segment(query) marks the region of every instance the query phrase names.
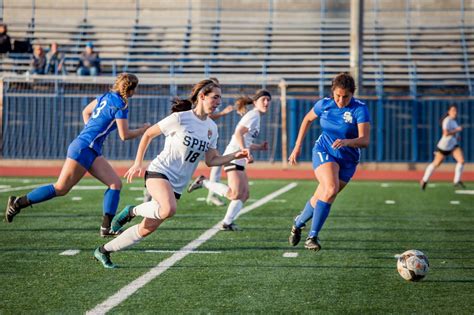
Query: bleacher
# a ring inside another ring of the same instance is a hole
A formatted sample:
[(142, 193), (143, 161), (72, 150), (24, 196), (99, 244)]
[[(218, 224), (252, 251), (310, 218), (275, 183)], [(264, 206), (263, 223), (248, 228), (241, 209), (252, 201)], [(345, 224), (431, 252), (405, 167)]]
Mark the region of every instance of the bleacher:
[[(106, 10), (108, 3), (99, 1), (86, 8), (72, 7), (65, 2), (63, 10), (54, 6), (56, 13), (68, 12), (68, 17), (52, 16), (47, 0), (34, 10), (34, 17), (12, 13), (3, 20), (8, 24), (10, 36), (14, 39), (27, 39), (46, 48), (54, 40), (66, 55), (67, 72), (74, 75), (79, 55), (88, 41), (94, 42), (94, 48), (101, 56), (102, 75), (113, 75), (122, 71), (128, 71), (151, 77), (195, 77), (228, 75), (257, 76), (285, 79), (291, 86), (327, 88), (335, 73), (349, 70), (350, 44), (350, 24), (348, 12), (343, 9), (331, 15), (327, 7), (307, 1), (292, 9), (277, 6), (269, 8), (257, 2), (245, 10), (225, 1), (217, 1), (217, 7), (194, 8), (182, 1), (181, 6), (162, 8), (152, 1), (140, 1), (140, 8), (125, 1), (117, 1), (117, 7)], [(443, 92), (447, 89), (466, 95), (473, 95), (474, 49), (474, 7), (424, 8), (390, 8), (389, 1), (379, 0), (376, 5), (366, 5), (364, 17), (363, 68), (363, 90), (374, 91), (379, 87), (388, 90), (416, 93), (437, 89)], [(4, 73), (25, 73), (29, 67), (29, 56), (12, 54), (1, 57), (0, 71)], [(20, 5), (16, 2), (5, 1), (5, 12)]]

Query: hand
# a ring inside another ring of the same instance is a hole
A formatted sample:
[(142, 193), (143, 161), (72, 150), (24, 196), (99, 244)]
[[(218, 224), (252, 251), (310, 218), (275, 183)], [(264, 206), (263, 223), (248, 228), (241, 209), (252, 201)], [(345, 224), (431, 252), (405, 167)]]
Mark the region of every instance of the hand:
[(138, 171), (138, 176), (142, 176), (141, 175), (143, 171), (143, 167), (142, 166), (138, 164), (134, 164), (124, 175), (124, 178), (127, 178), (127, 183), (131, 183), (134, 176)]
[(332, 148), (337, 149), (341, 148), (342, 147), (348, 146), (350, 141), (349, 139), (337, 139), (333, 142), (332, 147)]
[(269, 149), (268, 143), (269, 142), (265, 141), (260, 145), (260, 150), (265, 151)]
[(234, 110), (234, 106), (230, 105), (227, 106), (220, 112), (225, 115), (233, 111)]
[(459, 132), (461, 132), (463, 129), (460, 125), (456, 130)]
[(290, 165), (292, 165), (292, 166), (297, 164), (297, 158), (300, 154), (300, 149), (295, 147), (290, 155), (290, 157), (288, 159)]
[(144, 133), (151, 125), (151, 123), (147, 122), (145, 123), (144, 123), (142, 127)]
[(251, 154), (249, 149), (242, 149), (242, 150), (235, 153), (234, 157), (237, 159), (245, 158), (249, 164), (253, 163), (254, 160), (252, 154)]

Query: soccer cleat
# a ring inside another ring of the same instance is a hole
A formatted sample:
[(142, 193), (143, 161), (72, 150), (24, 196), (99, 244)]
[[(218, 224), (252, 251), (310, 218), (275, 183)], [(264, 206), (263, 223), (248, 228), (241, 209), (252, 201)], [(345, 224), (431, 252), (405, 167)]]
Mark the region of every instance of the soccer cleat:
[(215, 196), (212, 196), (208, 198), (207, 197), (206, 201), (208, 205), (220, 206), (224, 206), (225, 204), (219, 197)]
[(427, 184), (428, 183), (422, 180), (420, 180), (420, 188), (424, 191), (426, 188)]
[(94, 252), (94, 256), (96, 260), (102, 263), (103, 267), (109, 269), (114, 269), (119, 267), (113, 263), (112, 262), (110, 258), (110, 253), (103, 253), (101, 252), (99, 247), (97, 248), (96, 248)]
[(456, 182), (458, 183), (454, 183), (454, 187), (456, 188), (460, 188), (464, 189), (466, 188), (465, 184), (461, 181)]
[(136, 206), (128, 205), (122, 210), (122, 211), (115, 215), (111, 223), (111, 226), (110, 231), (114, 233), (118, 233), (125, 224), (131, 221), (134, 217), (133, 212), (133, 208)]
[(115, 237), (121, 234), (122, 232), (122, 230), (114, 231), (113, 232), (111, 228), (106, 228), (101, 226), (100, 229), (100, 236), (105, 238), (106, 237)]
[(188, 186), (187, 191), (189, 193), (197, 189), (202, 188), (203, 184), (203, 180), (207, 179), (206, 178), (205, 176), (201, 175), (200, 175)]
[(290, 245), (295, 246), (300, 242), (301, 238), (301, 228), (297, 228), (297, 227), (293, 225), (291, 230), (290, 235), (288, 240)]
[(5, 220), (7, 223), (11, 223), (13, 220), (14, 216), (15, 216), (19, 213), (20, 213), (21, 208), (18, 206), (17, 201), (20, 198), (18, 198), (14, 196), (9, 196), (8, 199), (6, 208), (5, 213)]
[(308, 237), (305, 242), (305, 243), (304, 247), (307, 249), (312, 250), (316, 252), (320, 250), (321, 248), (321, 246), (319, 242), (319, 238), (317, 237)]
[(223, 222), (219, 229), (222, 231), (240, 231), (241, 229), (234, 223), (232, 223), (228, 225), (224, 223)]

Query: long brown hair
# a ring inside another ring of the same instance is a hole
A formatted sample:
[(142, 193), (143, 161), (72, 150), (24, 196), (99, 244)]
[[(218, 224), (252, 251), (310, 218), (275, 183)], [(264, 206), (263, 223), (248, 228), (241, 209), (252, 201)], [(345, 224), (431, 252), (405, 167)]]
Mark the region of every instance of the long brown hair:
[(188, 98), (189, 99), (182, 99), (176, 98), (172, 101), (172, 105), (171, 112), (178, 112), (190, 110), (197, 104), (198, 100), (198, 96), (201, 92), (205, 95), (211, 93), (214, 88), (220, 88), (219, 82), (215, 78), (206, 79), (201, 81), (195, 85), (194, 85), (192, 90)]
[(238, 98), (235, 103), (235, 109), (239, 115), (243, 116), (247, 111), (247, 105), (253, 104), (256, 100), (257, 101), (260, 97), (265, 96), (269, 97), (271, 101), (271, 95), (269, 91), (264, 89), (260, 89), (251, 97), (247, 96), (243, 96)]
[(456, 108), (457, 110), (457, 105), (455, 104), (450, 104), (447, 110), (444, 115), (440, 118), (439, 122), (441, 126), (442, 126), (444, 119), (449, 116), (449, 112), (451, 109), (452, 108)]
[(112, 91), (118, 92), (121, 97), (126, 104), (128, 104), (128, 95), (129, 91), (134, 90), (135, 90), (138, 85), (139, 81), (137, 76), (133, 74), (129, 73), (122, 73), (118, 75), (112, 88)]

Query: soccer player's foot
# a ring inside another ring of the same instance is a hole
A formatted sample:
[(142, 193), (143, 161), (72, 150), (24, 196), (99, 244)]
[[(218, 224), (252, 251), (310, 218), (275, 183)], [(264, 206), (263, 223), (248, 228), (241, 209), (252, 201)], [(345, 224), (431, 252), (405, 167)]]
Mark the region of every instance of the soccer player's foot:
[(203, 184), (203, 180), (207, 178), (206, 177), (202, 175), (200, 175), (188, 186), (187, 191), (189, 193), (197, 189), (202, 188)]
[(222, 223), (220, 227), (220, 230), (223, 231), (240, 231), (241, 229), (234, 223), (228, 224)]
[(297, 227), (293, 225), (291, 230), (290, 235), (288, 240), (290, 245), (295, 246), (300, 242), (301, 238), (301, 228), (297, 228)]
[(466, 188), (465, 184), (461, 181), (457, 181), (459, 182), (454, 183), (454, 187), (456, 188), (460, 188), (464, 189)]
[(109, 227), (102, 227), (101, 225), (100, 230), (100, 236), (105, 238), (106, 237), (115, 237), (121, 234), (122, 232), (122, 230), (114, 231)]
[(118, 267), (118, 266), (113, 263), (112, 262), (110, 258), (110, 253), (103, 253), (100, 251), (100, 247), (99, 247), (95, 249), (94, 254), (95, 259), (102, 263), (103, 267), (109, 269), (114, 269)]
[(321, 249), (321, 245), (320, 245), (318, 237), (308, 237), (305, 242), (305, 243), (304, 247), (307, 249), (312, 250), (316, 252), (320, 250)]
[(420, 188), (424, 191), (426, 188), (427, 184), (428, 183), (422, 180), (420, 180)]
[(113, 220), (112, 218), (111, 226), (110, 230), (115, 233), (119, 232), (124, 225), (129, 222), (134, 218), (133, 209), (135, 206), (130, 205), (126, 205), (124, 209), (114, 216)]
[(219, 197), (215, 196), (211, 196), (206, 199), (206, 203), (209, 205), (220, 206), (224, 206), (225, 204)]
[(9, 196), (7, 202), (7, 204), (5, 212), (5, 220), (7, 223), (11, 223), (13, 220), (14, 216), (15, 216), (19, 213), (20, 213), (21, 208), (19, 206), (17, 202), (18, 198), (14, 196)]

